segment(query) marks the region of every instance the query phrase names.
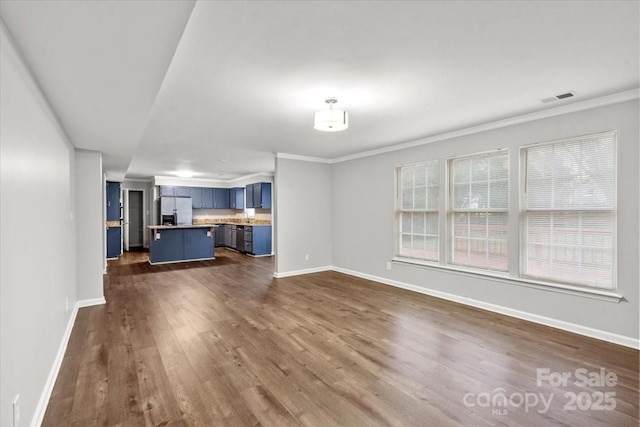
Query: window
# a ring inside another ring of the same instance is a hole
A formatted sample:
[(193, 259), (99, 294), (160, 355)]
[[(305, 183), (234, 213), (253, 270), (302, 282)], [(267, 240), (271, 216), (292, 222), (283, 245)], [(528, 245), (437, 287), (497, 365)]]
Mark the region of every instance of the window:
[(399, 234), (400, 238), (399, 247), (399, 255), (406, 257), (432, 261), (438, 261), (439, 257), (438, 217), (439, 201), (439, 162), (436, 160), (398, 168), (399, 186)]
[(507, 257), (508, 211), (508, 186), (509, 160), (508, 153), (499, 151), (491, 153), (449, 160), (450, 184), (450, 195), (448, 216), (450, 237), (450, 262), (454, 264), (498, 271), (508, 271)]
[[(506, 149), (449, 158), (443, 166), (442, 159), (397, 168), (396, 226), (398, 231), (397, 261), (419, 264), (429, 261), (429, 267), (468, 271), (544, 287), (553, 286), (574, 292), (604, 295), (616, 288), (616, 209), (617, 185), (616, 154), (617, 134), (616, 130), (596, 134), (519, 147), (519, 170), (509, 170), (515, 162)], [(444, 184), (446, 200), (440, 198), (440, 178), (447, 176)], [(510, 201), (510, 186), (519, 178), (518, 193), (512, 185), (512, 194), (519, 199)], [(440, 232), (445, 230), (447, 236), (440, 240)]]
[(521, 242), (522, 275), (556, 281), (609, 289), (613, 288), (614, 274), (616, 167), (615, 156), (616, 132), (604, 133), (523, 148), (524, 214)]

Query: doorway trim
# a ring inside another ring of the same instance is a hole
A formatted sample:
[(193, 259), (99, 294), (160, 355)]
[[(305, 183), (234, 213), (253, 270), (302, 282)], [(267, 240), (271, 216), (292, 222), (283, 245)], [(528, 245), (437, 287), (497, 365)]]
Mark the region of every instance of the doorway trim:
[(149, 214), (147, 196), (147, 192), (145, 188), (134, 187), (130, 188), (122, 188), (123, 212), (123, 228), (122, 232), (123, 242), (123, 251), (129, 251), (129, 228), (130, 224), (129, 217), (129, 191), (138, 191), (142, 192), (143, 228), (143, 248), (149, 248), (148, 236), (146, 232), (148, 224)]

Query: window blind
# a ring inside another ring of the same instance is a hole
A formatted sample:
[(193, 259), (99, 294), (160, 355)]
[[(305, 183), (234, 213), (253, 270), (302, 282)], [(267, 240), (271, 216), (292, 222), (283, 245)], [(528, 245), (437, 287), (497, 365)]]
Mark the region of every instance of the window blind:
[(439, 195), (439, 163), (437, 159), (427, 162), (398, 168), (400, 193), (399, 208), (399, 224), (400, 232), (399, 255), (417, 259), (437, 261), (439, 257), (438, 215)]
[(615, 219), (616, 172), (616, 132), (613, 131), (524, 148), (524, 233), (521, 243), (523, 274), (527, 276), (608, 289), (613, 287), (614, 269)]
[(451, 235), (451, 263), (491, 270), (506, 271), (508, 267), (507, 262), (508, 204), (509, 173), (508, 162), (508, 152), (495, 152), (450, 160), (450, 196), (449, 216)]

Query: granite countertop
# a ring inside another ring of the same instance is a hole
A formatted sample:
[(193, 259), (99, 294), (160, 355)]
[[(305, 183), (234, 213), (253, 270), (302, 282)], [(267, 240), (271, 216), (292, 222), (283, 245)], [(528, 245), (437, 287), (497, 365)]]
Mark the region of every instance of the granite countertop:
[(199, 220), (198, 222), (190, 225), (186, 224), (173, 226), (174, 225), (151, 225), (147, 227), (152, 230), (165, 229), (194, 228), (207, 228), (216, 227), (220, 225), (229, 225), (254, 226), (272, 226), (271, 222), (262, 221), (258, 223), (254, 222), (232, 222), (211, 220), (211, 222), (204, 222), (203, 220)]
[(272, 225), (271, 221), (265, 220), (253, 220), (251, 221), (231, 219), (195, 219), (193, 224), (204, 225), (213, 225), (211, 224), (220, 225), (231, 225), (254, 226), (270, 226)]
[(273, 224), (269, 223), (256, 223), (238, 222), (234, 222), (230, 223), (226, 222), (222, 222), (220, 223), (215, 223), (218, 225), (233, 225), (250, 226), (254, 227), (255, 226), (270, 226)]
[(217, 226), (214, 224), (186, 224), (184, 225), (149, 225), (148, 228), (153, 230), (164, 229), (174, 229), (195, 228), (209, 228)]

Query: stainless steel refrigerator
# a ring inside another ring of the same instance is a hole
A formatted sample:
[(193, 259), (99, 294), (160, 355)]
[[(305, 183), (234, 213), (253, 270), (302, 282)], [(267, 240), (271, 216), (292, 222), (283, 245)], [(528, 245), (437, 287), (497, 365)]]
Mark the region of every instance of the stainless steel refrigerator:
[(160, 214), (162, 219), (162, 215), (175, 215), (175, 225), (192, 225), (192, 198), (188, 197), (160, 197)]

